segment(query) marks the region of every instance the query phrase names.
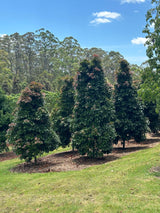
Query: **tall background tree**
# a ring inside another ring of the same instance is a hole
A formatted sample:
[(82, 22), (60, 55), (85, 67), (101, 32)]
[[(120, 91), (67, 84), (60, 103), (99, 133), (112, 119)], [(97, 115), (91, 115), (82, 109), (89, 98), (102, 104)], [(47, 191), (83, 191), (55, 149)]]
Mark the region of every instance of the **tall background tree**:
[[(102, 62), (102, 67), (104, 71), (104, 75), (106, 80), (112, 84), (116, 83), (115, 82), (115, 72), (118, 67), (119, 60), (124, 57), (118, 52), (112, 51), (108, 52), (100, 48), (82, 48), (77, 40), (71, 36), (65, 38), (61, 41), (51, 32), (42, 28), (33, 32), (27, 32), (23, 35), (16, 33), (9, 35), (4, 35), (0, 37), (0, 82), (2, 82), (3, 88), (7, 94), (15, 94), (19, 93), (23, 89), (32, 81), (39, 82), (44, 85), (45, 90), (50, 91), (60, 91), (60, 89), (63, 85), (63, 78), (68, 75), (71, 77), (75, 76), (78, 70), (80, 62), (85, 59), (91, 60), (93, 55), (98, 54)], [(1, 61), (3, 64), (3, 69), (1, 69)]]

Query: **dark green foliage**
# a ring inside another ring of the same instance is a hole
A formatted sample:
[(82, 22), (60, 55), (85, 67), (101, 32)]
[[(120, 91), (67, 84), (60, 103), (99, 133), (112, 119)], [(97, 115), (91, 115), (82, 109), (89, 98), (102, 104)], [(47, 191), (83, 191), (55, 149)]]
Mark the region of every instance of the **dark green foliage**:
[(6, 97), (0, 88), (0, 152), (3, 152), (5, 149), (7, 152), (8, 148), (6, 142), (6, 132), (8, 128), (8, 126), (11, 121), (12, 116), (11, 114), (11, 110), (9, 106), (9, 103)]
[(58, 137), (55, 132), (51, 129), (51, 125), (48, 112), (44, 106), (44, 101), (42, 93), (41, 94), (42, 85), (33, 81), (30, 85), (23, 90), (18, 102), (18, 107), (15, 116), (14, 122), (10, 124), (10, 128), (8, 131), (8, 138), (10, 143), (14, 145), (14, 149), (17, 155), (20, 155), (20, 158), (28, 162), (34, 158), (36, 163), (36, 157), (44, 152), (48, 152), (52, 150), (57, 149), (56, 148), (60, 142)]
[(146, 121), (143, 113), (143, 109), (142, 106), (137, 97), (137, 93), (135, 89), (132, 85), (132, 79), (131, 74), (128, 63), (125, 59), (120, 61), (120, 66), (119, 70), (117, 74), (117, 83), (115, 86), (115, 107), (117, 119), (116, 120), (115, 125), (118, 137), (117, 139), (121, 138), (123, 142), (123, 148), (125, 148), (125, 141), (128, 140), (133, 137), (137, 142), (138, 142), (142, 141), (145, 137), (146, 127)]
[(145, 106), (144, 111), (145, 116), (149, 119), (149, 127), (151, 131), (151, 132), (155, 133), (159, 133), (158, 132), (160, 129), (160, 118), (159, 113), (156, 112), (156, 104), (155, 104), (151, 102), (145, 102)]
[(61, 140), (61, 143), (62, 147), (69, 145), (71, 137), (71, 130), (70, 126), (72, 118), (72, 113), (74, 105), (74, 95), (73, 82), (73, 78), (68, 78), (68, 77), (64, 79), (64, 84), (61, 90), (60, 98), (59, 109), (54, 111), (52, 117), (53, 115), (54, 124), (54, 128), (56, 132), (59, 136)]
[(110, 100), (110, 94), (108, 90), (108, 85), (106, 85), (104, 78), (104, 74), (101, 65), (100, 60), (96, 54), (90, 64), (86, 59), (81, 64), (79, 71), (77, 75), (77, 80), (75, 84), (76, 90), (76, 96), (74, 110), (74, 115), (73, 128), (74, 132), (73, 136), (72, 141), (74, 145), (78, 150), (80, 154), (84, 155), (86, 154), (90, 157), (102, 157), (104, 153), (110, 153), (112, 149), (112, 143), (115, 138), (115, 131), (113, 123), (113, 112), (114, 114), (113, 106)]

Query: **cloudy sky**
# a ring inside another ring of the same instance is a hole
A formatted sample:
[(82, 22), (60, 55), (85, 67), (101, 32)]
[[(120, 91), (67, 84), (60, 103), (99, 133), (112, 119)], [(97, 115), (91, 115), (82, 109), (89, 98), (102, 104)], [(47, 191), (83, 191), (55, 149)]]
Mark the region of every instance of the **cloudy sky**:
[(21, 34), (28, 32), (33, 32), (38, 29), (43, 28), (50, 30), (53, 34), (61, 40), (65, 37), (72, 36), (77, 39), (81, 46), (90, 48), (93, 47), (101, 48), (107, 51), (112, 51), (110, 50), (118, 51), (131, 63), (135, 63), (139, 65), (147, 59), (146, 57), (144, 44), (145, 40), (145, 36), (142, 32), (145, 25), (145, 15), (147, 10), (151, 8), (151, 0), (6, 0), (1, 2), (0, 11), (0, 35), (7, 34), (11, 34), (17, 32)]

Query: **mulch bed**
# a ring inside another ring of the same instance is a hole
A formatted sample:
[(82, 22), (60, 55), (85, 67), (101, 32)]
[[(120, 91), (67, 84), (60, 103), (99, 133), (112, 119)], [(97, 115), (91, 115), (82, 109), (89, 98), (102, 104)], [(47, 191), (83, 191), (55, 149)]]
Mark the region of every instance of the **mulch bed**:
[(1, 161), (10, 160), (18, 157), (16, 155), (14, 152), (3, 152), (5, 153), (0, 153), (0, 163)]
[[(146, 140), (142, 143), (136, 143), (132, 140), (126, 143), (126, 148), (124, 151), (120, 142), (116, 145), (114, 145), (113, 152), (107, 155), (106, 153), (103, 158), (97, 159), (91, 159), (86, 156), (80, 156), (76, 150), (75, 152), (71, 151), (63, 152), (42, 157), (39, 158), (36, 165), (32, 162), (28, 163), (22, 163), (11, 169), (12, 172), (31, 173), (35, 173), (56, 172), (67, 171), (80, 170), (94, 165), (98, 165), (113, 161), (121, 157), (130, 153), (155, 146), (160, 143), (160, 135), (149, 135), (148, 133)], [(16, 157), (16, 156), (13, 152), (10, 152), (6, 153), (0, 154), (0, 161), (8, 160)]]

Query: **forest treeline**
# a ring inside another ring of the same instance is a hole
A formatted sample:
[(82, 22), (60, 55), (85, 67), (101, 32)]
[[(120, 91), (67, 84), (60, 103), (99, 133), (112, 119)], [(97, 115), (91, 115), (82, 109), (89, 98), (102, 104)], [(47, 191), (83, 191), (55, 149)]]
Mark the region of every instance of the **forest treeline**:
[[(93, 47), (89, 49), (87, 48), (82, 48), (76, 39), (72, 37), (66, 37), (62, 42), (52, 33), (48, 30), (43, 29), (39, 29), (34, 32), (28, 32), (22, 35), (15, 33), (11, 35), (4, 35), (0, 37), (0, 83), (2, 88), (6, 94), (15, 94), (20, 93), (20, 91), (26, 87), (30, 82), (34, 81), (39, 82), (44, 85), (46, 91), (55, 91), (59, 90), (63, 83), (63, 78), (67, 75), (71, 77), (75, 76), (75, 75), (78, 70), (79, 65), (82, 60), (86, 59), (90, 60), (94, 54), (98, 54), (101, 59), (105, 77), (113, 85), (115, 81), (115, 72), (118, 68), (119, 64), (119, 60), (125, 58), (119, 52), (113, 51), (108, 52), (100, 48)], [(131, 65), (134, 72), (134, 76), (135, 80), (140, 78), (138, 74), (142, 68), (136, 65)]]

